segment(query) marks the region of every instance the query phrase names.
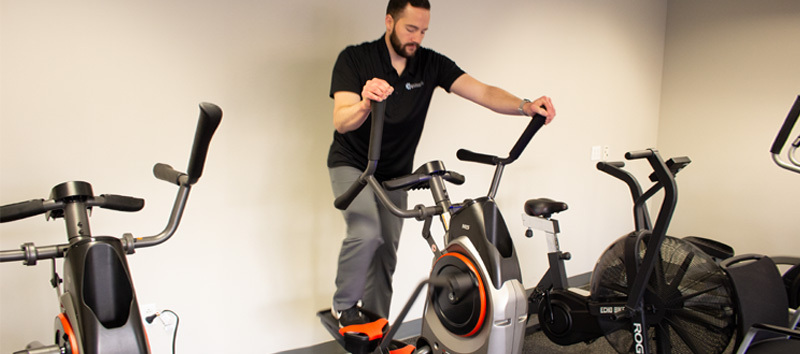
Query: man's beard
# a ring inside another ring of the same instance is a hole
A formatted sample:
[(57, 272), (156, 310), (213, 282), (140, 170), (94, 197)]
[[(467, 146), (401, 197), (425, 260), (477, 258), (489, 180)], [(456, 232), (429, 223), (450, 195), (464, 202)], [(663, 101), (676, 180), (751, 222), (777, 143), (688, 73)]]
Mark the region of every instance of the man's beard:
[(420, 47), (413, 43), (402, 44), (399, 39), (396, 35), (396, 30), (393, 30), (390, 36), (390, 42), (395, 52), (402, 57), (409, 59), (415, 55), (416, 51), (409, 53), (405, 50), (406, 47), (414, 45), (418, 48)]

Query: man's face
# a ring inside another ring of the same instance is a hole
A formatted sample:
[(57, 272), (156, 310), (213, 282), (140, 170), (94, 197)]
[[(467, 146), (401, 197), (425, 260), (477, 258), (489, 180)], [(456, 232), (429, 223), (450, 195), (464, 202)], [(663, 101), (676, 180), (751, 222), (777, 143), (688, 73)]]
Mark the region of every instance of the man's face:
[(430, 11), (426, 9), (413, 7), (409, 3), (403, 12), (395, 19), (388, 15), (386, 19), (387, 29), (390, 35), (390, 42), (395, 52), (402, 57), (409, 58), (413, 57), (420, 45), (428, 28), (430, 17)]

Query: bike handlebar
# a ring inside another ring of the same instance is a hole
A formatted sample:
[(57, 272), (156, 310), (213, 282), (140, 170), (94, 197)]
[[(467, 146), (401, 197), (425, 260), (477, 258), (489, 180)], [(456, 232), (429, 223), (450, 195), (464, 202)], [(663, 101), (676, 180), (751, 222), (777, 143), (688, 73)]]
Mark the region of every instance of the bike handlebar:
[[(384, 188), (388, 190), (396, 190), (408, 188), (414, 189), (419, 188), (426, 188), (428, 182), (431, 178), (430, 174), (415, 173), (410, 175), (390, 180), (383, 183)], [(444, 171), (441, 175), (444, 180), (459, 186), (465, 182), (465, 177), (462, 175), (454, 171)]]
[(146, 200), (139, 198), (119, 195), (105, 194), (95, 198), (95, 202), (101, 203), (96, 206), (107, 209), (126, 212), (135, 212), (143, 209), (145, 201)]
[[(15, 221), (45, 213), (49, 211), (64, 208), (64, 202), (53, 200), (35, 199), (33, 200), (11, 204), (0, 207), (0, 223)], [(93, 197), (86, 200), (87, 207), (98, 207), (113, 210), (127, 212), (133, 212), (141, 210), (144, 206), (144, 199), (126, 196), (109, 194), (102, 195)]]
[(180, 172), (176, 170), (171, 166), (166, 164), (160, 163), (156, 163), (153, 168), (153, 173), (156, 178), (177, 185), (181, 185), (181, 178), (185, 181), (188, 180), (188, 176), (184, 173)]
[[(411, 217), (422, 218), (426, 216), (439, 214), (444, 212), (440, 206), (431, 207), (419, 206), (412, 210), (403, 210), (392, 204), (390, 199), (386, 195), (384, 189), (377, 181), (374, 176), (379, 158), (381, 145), (386, 102), (371, 102), (372, 113), (370, 137), (367, 168), (350, 187), (347, 191), (335, 199), (334, 205), (337, 209), (345, 210), (362, 190), (369, 184), (373, 189), (380, 201), (395, 215), (401, 217)], [(504, 158), (473, 152), (463, 149), (458, 150), (457, 157), (463, 160), (495, 165), (508, 165), (517, 159), (533, 137), (546, 122), (546, 117), (536, 114), (532, 118), (525, 130), (512, 148), (508, 157)], [(411, 180), (405, 180), (397, 183), (393, 186), (408, 185), (419, 181), (419, 177), (411, 177)], [(463, 183), (464, 178), (460, 174), (454, 173), (447, 177), (453, 181)]]
[(501, 164), (506, 165), (515, 161), (521, 154), (527, 146), (531, 139), (546, 122), (546, 118), (540, 114), (535, 114), (522, 134), (510, 151), (508, 157), (504, 158), (500, 158), (497, 156), (486, 154), (473, 152), (465, 149), (459, 149), (456, 155), (459, 160), (473, 162), (492, 165), (496, 165)]
[(459, 149), (456, 154), (457, 158), (462, 161), (473, 162), (490, 165), (494, 165), (498, 162), (499, 158), (497, 156), (479, 153), (474, 152), (466, 149)]
[(11, 204), (0, 207), (0, 223), (10, 222), (41, 214), (47, 211), (59, 207), (53, 202), (45, 205), (45, 199), (36, 199), (32, 200)]
[(776, 154), (780, 154), (790, 134), (800, 115), (800, 96), (799, 94), (786, 118), (771, 148), (771, 153)]
[(189, 163), (187, 169), (188, 180), (186, 183), (190, 185), (196, 183), (202, 174), (207, 154), (210, 141), (213, 135), (221, 121), (222, 115), (221, 109), (217, 106), (211, 103), (203, 102), (200, 106), (201, 113), (198, 122)]
[(353, 183), (349, 189), (344, 193), (335, 199), (334, 204), (335, 207), (340, 210), (346, 210), (353, 201), (361, 191), (367, 184), (367, 180), (359, 177), (359, 179)]
[(345, 210), (363, 189), (367, 184), (367, 176), (373, 176), (377, 168), (377, 164), (380, 157), (386, 104), (386, 101), (376, 102), (371, 102), (371, 125), (367, 167), (365, 170), (346, 192), (335, 199), (334, 206), (340, 210)]
[(654, 153), (655, 152), (651, 149), (647, 149), (649, 150), (643, 150), (627, 152), (624, 157), (629, 160), (639, 159), (652, 157)]
[[(129, 233), (123, 236), (123, 244), (127, 253), (133, 253), (134, 247), (148, 247), (162, 243), (174, 234), (180, 221), (191, 186), (196, 183), (202, 174), (211, 138), (221, 122), (222, 112), (219, 107), (211, 103), (200, 103), (201, 111), (197, 126), (188, 168), (188, 174), (176, 171), (171, 166), (164, 164), (156, 164), (153, 172), (157, 178), (180, 186), (167, 227), (159, 234), (147, 237), (134, 238)], [(0, 223), (14, 221), (52, 211), (64, 209), (68, 202), (51, 196), (52, 200), (38, 199), (7, 205), (0, 207)], [(128, 212), (140, 211), (144, 206), (144, 199), (120, 195), (106, 194), (95, 196), (91, 195), (91, 188), (88, 183), (78, 182), (90, 187), (82, 192), (80, 203), (88, 209), (95, 207)], [(23, 261), (29, 265), (34, 265), (36, 260), (62, 257), (69, 244), (50, 245), (37, 247), (30, 243), (26, 243), (16, 250), (0, 250), (0, 262)], [(56, 187), (69, 184), (65, 183)]]

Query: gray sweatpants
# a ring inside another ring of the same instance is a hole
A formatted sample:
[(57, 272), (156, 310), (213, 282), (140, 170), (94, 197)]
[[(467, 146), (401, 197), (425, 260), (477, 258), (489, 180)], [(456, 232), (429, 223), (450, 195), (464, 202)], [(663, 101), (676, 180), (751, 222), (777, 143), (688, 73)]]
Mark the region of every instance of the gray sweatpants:
[[(397, 251), (403, 220), (389, 212), (377, 199), (371, 187), (367, 186), (343, 213), (347, 227), (346, 237), (343, 241), (339, 257), (337, 274), (335, 282), (337, 288), (333, 298), (333, 306), (336, 311), (342, 311), (355, 305), (359, 300), (363, 300), (363, 308), (388, 318), (392, 294), (392, 278), (397, 261)], [(355, 168), (345, 166), (330, 168), (329, 172), (334, 196), (342, 195), (363, 172)], [(401, 209), (407, 209), (407, 191), (393, 191), (388, 193), (391, 200)]]

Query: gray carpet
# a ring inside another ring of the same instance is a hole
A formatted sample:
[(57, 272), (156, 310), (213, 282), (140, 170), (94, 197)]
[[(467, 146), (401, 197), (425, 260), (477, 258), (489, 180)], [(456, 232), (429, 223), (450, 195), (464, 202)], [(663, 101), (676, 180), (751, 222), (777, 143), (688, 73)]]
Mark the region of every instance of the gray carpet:
[[(523, 347), (523, 354), (542, 353), (554, 354), (567, 353), (595, 353), (597, 354), (616, 353), (604, 338), (599, 339), (590, 344), (581, 343), (568, 346), (560, 346), (551, 342), (542, 332), (537, 331), (526, 335)], [(277, 354), (318, 354), (322, 353), (329, 354), (346, 354), (347, 352), (340, 346), (335, 341), (331, 341), (313, 346), (299, 349), (282, 352)], [(415, 342), (414, 337), (406, 338), (407, 342)]]
[(523, 354), (542, 353), (552, 353), (556, 354), (563, 353), (595, 353), (599, 354), (612, 353), (617, 353), (608, 343), (604, 338), (600, 338), (589, 344), (581, 343), (568, 346), (561, 346), (550, 341), (540, 330), (531, 334), (526, 335), (523, 347)]

